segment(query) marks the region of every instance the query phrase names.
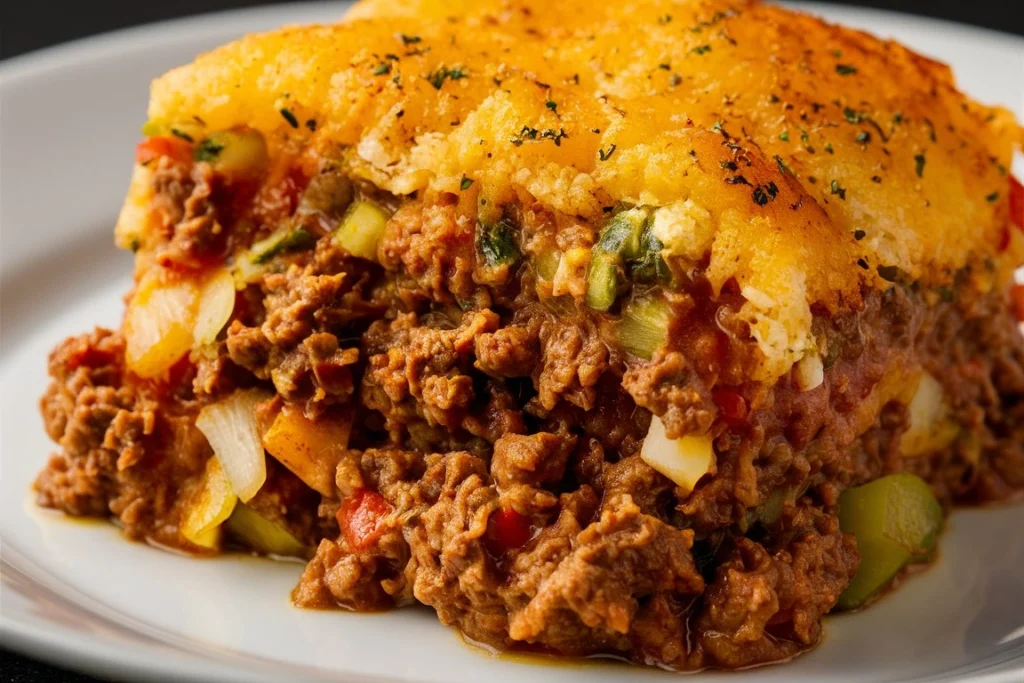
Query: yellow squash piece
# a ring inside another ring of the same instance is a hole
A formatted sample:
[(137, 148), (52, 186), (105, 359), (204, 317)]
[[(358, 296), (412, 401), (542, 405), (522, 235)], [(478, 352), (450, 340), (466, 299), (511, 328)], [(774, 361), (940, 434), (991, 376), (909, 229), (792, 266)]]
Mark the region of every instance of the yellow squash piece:
[(197, 347), (213, 342), (229, 320), (234, 308), (236, 293), (234, 279), (228, 268), (220, 268), (205, 280), (199, 294), (193, 334), (193, 346)]
[(124, 325), (126, 344), (126, 362), (129, 369), (140, 377), (149, 378), (160, 376), (194, 347), (213, 341), (230, 318), (235, 302), (234, 280), (229, 272), (222, 268), (202, 278), (180, 278), (160, 268), (154, 268), (140, 282), (127, 308)]
[(150, 378), (160, 376), (192, 348), (198, 290), (196, 283), (188, 280), (174, 280), (161, 269), (154, 269), (142, 279), (128, 305), (124, 323), (124, 334), (126, 342), (126, 362), (128, 369), (141, 377)]
[(331, 420), (312, 421), (305, 417), (300, 408), (286, 404), (263, 437), (263, 445), (269, 453), (313, 489), (325, 496), (334, 495), (334, 475), (339, 456), (347, 446), (350, 430), (350, 423)]
[(238, 500), (229, 481), (216, 457), (212, 456), (208, 459), (202, 479), (190, 502), (187, 514), (181, 528), (182, 533), (191, 543), (214, 551), (220, 547), (221, 524), (231, 516), (236, 507)]

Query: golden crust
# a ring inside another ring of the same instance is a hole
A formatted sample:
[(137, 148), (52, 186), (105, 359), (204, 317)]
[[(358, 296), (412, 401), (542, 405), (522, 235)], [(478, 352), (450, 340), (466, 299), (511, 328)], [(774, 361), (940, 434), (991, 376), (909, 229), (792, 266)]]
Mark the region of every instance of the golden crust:
[[(474, 180), (472, 191), (499, 203), (514, 197), (532, 200), (563, 214), (600, 222), (605, 207), (621, 202), (656, 205), (657, 232), (674, 255), (705, 263), (716, 287), (735, 277), (748, 300), (745, 312), (766, 356), (763, 378), (778, 376), (813, 346), (810, 330), (812, 304), (834, 311), (859, 306), (864, 288), (887, 288), (894, 272), (930, 287), (951, 283), (956, 272), (973, 263), (997, 263), (997, 273), (1020, 261), (1021, 244), (1002, 249), (1008, 218), (1006, 169), (1023, 132), (1008, 111), (976, 104), (957, 91), (949, 69), (898, 45), (780, 8), (753, 2), (637, 0), (625, 3), (534, 0), (379, 0), (358, 5), (344, 24), (284, 30), (243, 38), (164, 76), (153, 84), (150, 118), (171, 121), (200, 117), (212, 130), (247, 124), (270, 134), (279, 153), (302, 145), (339, 146), (349, 171), (397, 194), (457, 192), (464, 176)], [(279, 112), (286, 107), (301, 125), (294, 130)], [(973, 283), (982, 288), (995, 286), (991, 278)], [(301, 124), (315, 119), (315, 133)]]

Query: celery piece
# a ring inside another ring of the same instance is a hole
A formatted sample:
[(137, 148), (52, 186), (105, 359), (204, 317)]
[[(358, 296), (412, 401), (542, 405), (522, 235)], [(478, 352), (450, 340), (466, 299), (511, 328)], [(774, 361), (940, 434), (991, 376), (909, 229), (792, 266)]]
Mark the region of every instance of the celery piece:
[(306, 556), (307, 547), (281, 525), (262, 516), (250, 506), (239, 503), (225, 523), (225, 530), (250, 548), (264, 554), (282, 556)]
[(648, 215), (646, 210), (637, 208), (621, 211), (611, 218), (594, 247), (595, 252), (599, 251), (617, 255), (623, 259), (635, 259), (640, 252), (640, 238)]
[(629, 271), (631, 279), (635, 282), (650, 284), (661, 282), (666, 282), (672, 278), (667, 265), (661, 254), (663, 245), (648, 225), (642, 232), (640, 237), (638, 254), (630, 263)]
[(383, 235), (389, 216), (386, 210), (376, 203), (366, 199), (362, 199), (354, 202), (347, 211), (334, 235), (334, 239), (337, 244), (354, 256), (373, 261), (377, 261), (377, 247)]
[(253, 244), (249, 252), (249, 261), (255, 265), (263, 265), (279, 254), (295, 251), (299, 251), (311, 248), (315, 245), (316, 240), (310, 233), (303, 229), (280, 228), (266, 238)]
[(840, 609), (852, 609), (860, 606), (883, 590), (906, 564), (929, 558), (934, 549), (943, 523), (942, 509), (927, 483), (915, 475), (906, 472), (882, 477), (867, 484), (846, 490), (840, 497), (839, 521), (842, 531), (855, 535), (861, 556), (861, 562), (856, 575), (839, 598), (837, 605)]
[(547, 250), (538, 255), (536, 262), (537, 272), (540, 278), (546, 281), (552, 281), (556, 275), (561, 257), (561, 254), (557, 251), (551, 250)]
[(620, 271), (626, 263), (639, 257), (641, 250), (641, 238), (648, 216), (648, 210), (640, 208), (621, 210), (610, 219), (592, 249), (591, 264), (588, 274), (585, 301), (590, 308), (601, 311), (606, 311), (611, 307), (619, 293), (621, 280)]
[(218, 173), (231, 176), (249, 176), (256, 175), (267, 164), (268, 154), (264, 138), (259, 132), (251, 130), (230, 130), (214, 132), (197, 143), (194, 152), (195, 161), (210, 163)]
[(623, 309), (622, 316), (617, 327), (617, 334), (620, 347), (639, 357), (650, 360), (657, 349), (665, 343), (671, 319), (671, 312), (667, 303), (659, 297), (650, 296), (632, 299)]
[(618, 292), (619, 276), (619, 268), (614, 258), (602, 252), (595, 252), (588, 271), (585, 298), (586, 305), (592, 309), (600, 311), (607, 311), (615, 301)]

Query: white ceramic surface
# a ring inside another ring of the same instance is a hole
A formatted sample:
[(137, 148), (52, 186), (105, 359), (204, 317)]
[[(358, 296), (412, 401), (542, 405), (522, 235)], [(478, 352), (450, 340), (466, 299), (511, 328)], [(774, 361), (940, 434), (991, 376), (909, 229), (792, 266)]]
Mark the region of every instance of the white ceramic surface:
[[(143, 122), (148, 80), (203, 50), (245, 33), (291, 22), (325, 21), (342, 14), (341, 2), (228, 13), (127, 31), (20, 58), (0, 66), (0, 520), (2, 593), (0, 599), (2, 644), (73, 667), (125, 678), (238, 681), (316, 680), (499, 683), (543, 678), (556, 683), (670, 679), (668, 674), (609, 664), (540, 665), (510, 658), (494, 658), (470, 648), (423, 609), (375, 615), (301, 611), (291, 607), (287, 596), (302, 567), (244, 558), (187, 559), (123, 540), (111, 525), (73, 522), (34, 507), (27, 489), (51, 449), (36, 408), (45, 386), (45, 359), (50, 348), (67, 335), (119, 321), (122, 293), (127, 290), (130, 260), (111, 246), (111, 228), (126, 186), (139, 124)], [(1024, 681), (1024, 506), (954, 514), (939, 563), (867, 612), (827, 619), (827, 635), (820, 648), (788, 665), (735, 675), (704, 672), (698, 680), (833, 681)], [(896, 38), (954, 65), (963, 88), (985, 101), (1006, 103), (1024, 116), (1024, 39), (895, 14), (811, 6), (826, 17)]]

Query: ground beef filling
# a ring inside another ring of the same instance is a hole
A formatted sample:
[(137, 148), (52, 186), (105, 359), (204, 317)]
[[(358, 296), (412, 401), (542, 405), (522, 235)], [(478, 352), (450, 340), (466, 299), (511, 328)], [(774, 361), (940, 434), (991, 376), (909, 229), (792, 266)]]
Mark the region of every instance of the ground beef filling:
[[(129, 536), (180, 548), (183, 510), (211, 452), (192, 422), (201, 405), (238, 387), (264, 385), (316, 421), (345, 413), (359, 425), (336, 470), (337, 497), (322, 498), (274, 462), (254, 504), (316, 550), (292, 596), (298, 605), (373, 610), (423, 602), (472, 639), (504, 649), (524, 648), (562, 654), (606, 653), (681, 670), (740, 667), (792, 657), (820, 640), (822, 619), (855, 573), (859, 562), (856, 541), (838, 529), (837, 500), (843, 489), (895, 471), (911, 470), (929, 481), (944, 503), (1001, 500), (1024, 486), (1024, 346), (1001, 297), (926, 306), (921, 295), (903, 287), (867, 296), (863, 310), (834, 319), (818, 315), (814, 328), (831, 350), (823, 386), (801, 393), (787, 377), (771, 388), (744, 385), (750, 344), (726, 302), (709, 314), (698, 305), (700, 285), (678, 306), (688, 321), (649, 362), (642, 362), (609, 344), (596, 315), (554, 308), (529, 296), (514, 282), (479, 288), (462, 255), (466, 237), (452, 227), (449, 205), (426, 212), (399, 211), (383, 239), (384, 268), (351, 259), (326, 239), (241, 294), (239, 311), (220, 341), (183, 361), (162, 381), (139, 381), (124, 370), (124, 343), (119, 333), (102, 330), (65, 341), (50, 357), (51, 385), (42, 403), (47, 430), (60, 447), (37, 481), (40, 502), (72, 514), (117, 517)], [(897, 452), (908, 419), (903, 405), (876, 398), (885, 375), (897, 367), (926, 369), (942, 382), (964, 435), (949, 449), (908, 459)], [(710, 429), (715, 436), (716, 468), (689, 494), (639, 458), (653, 412), (680, 431)], [(216, 224), (202, 181), (164, 178), (188, 205), (173, 216), (165, 256), (184, 262), (212, 243), (195, 236)], [(342, 501), (368, 493), (381, 497), (391, 519), (369, 543), (354, 544), (334, 521)], [(755, 407), (740, 421), (725, 419), (714, 395), (725, 385)]]

